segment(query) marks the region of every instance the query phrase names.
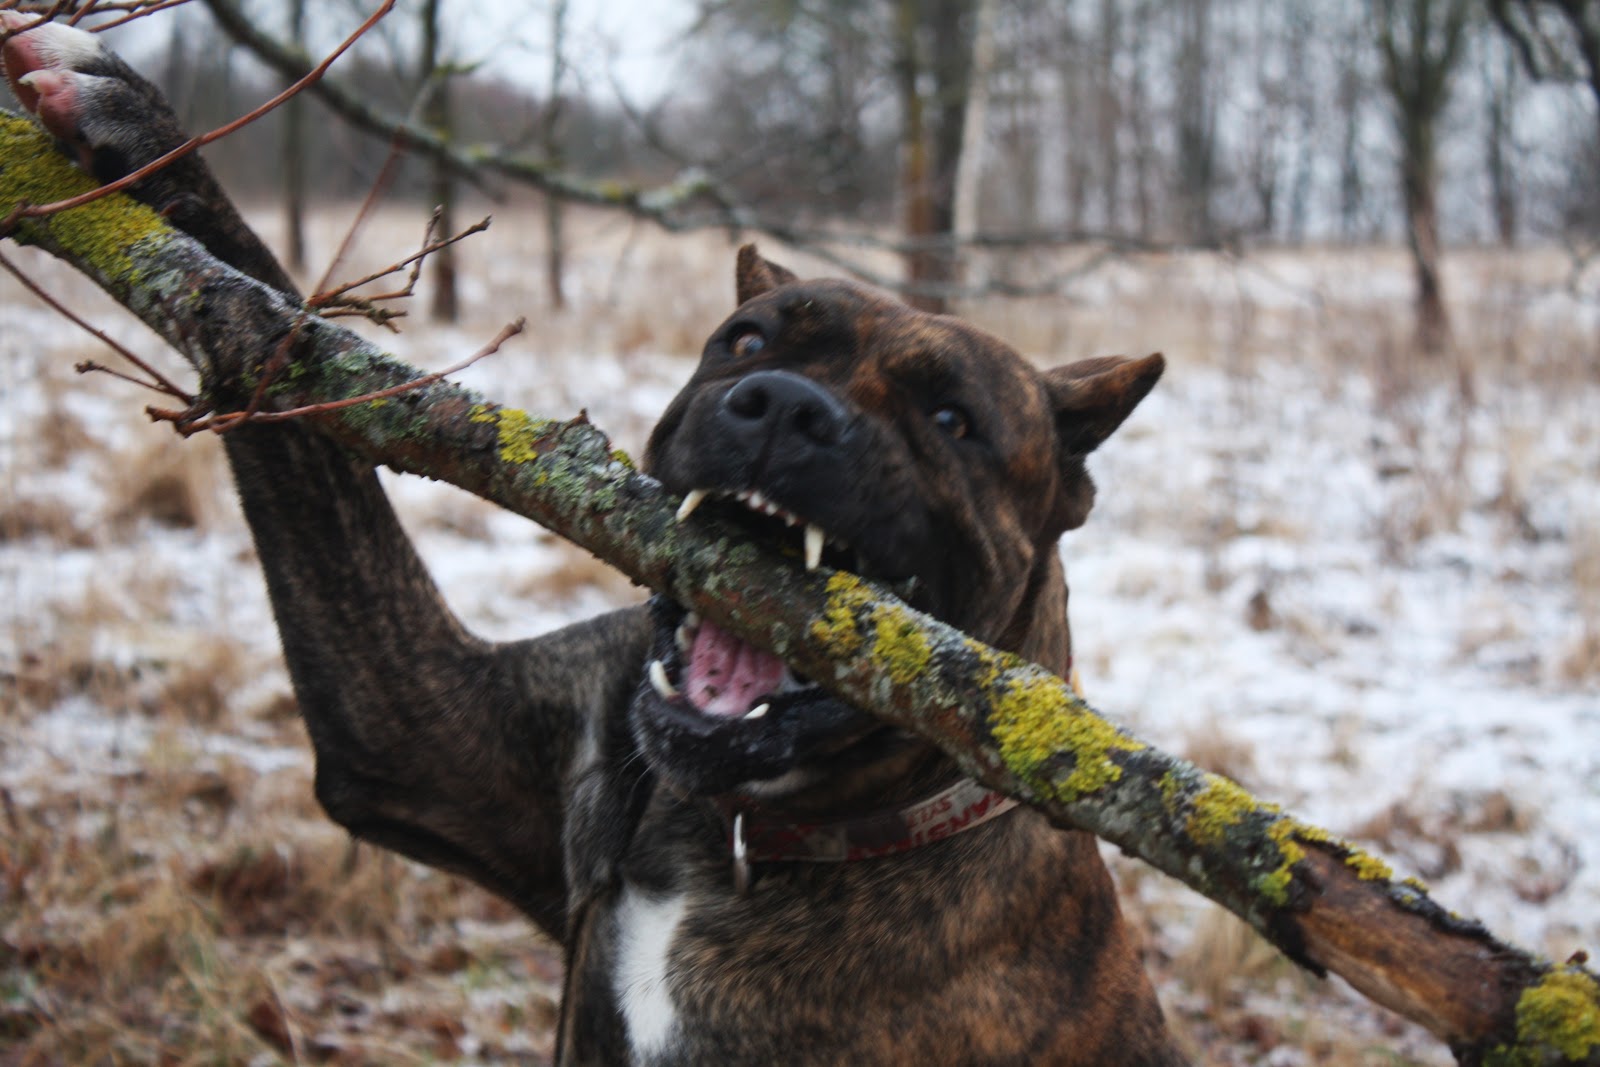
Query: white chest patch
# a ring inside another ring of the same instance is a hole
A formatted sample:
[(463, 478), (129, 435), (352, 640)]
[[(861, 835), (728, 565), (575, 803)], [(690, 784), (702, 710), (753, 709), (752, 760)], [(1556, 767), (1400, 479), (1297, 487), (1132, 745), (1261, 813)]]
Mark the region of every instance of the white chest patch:
[(669, 955), (679, 926), (686, 911), (687, 899), (685, 894), (653, 898), (632, 885), (625, 885), (616, 913), (618, 937), (615, 990), (635, 1056), (644, 1061), (669, 1051), (676, 1035), (677, 1017), (670, 990)]

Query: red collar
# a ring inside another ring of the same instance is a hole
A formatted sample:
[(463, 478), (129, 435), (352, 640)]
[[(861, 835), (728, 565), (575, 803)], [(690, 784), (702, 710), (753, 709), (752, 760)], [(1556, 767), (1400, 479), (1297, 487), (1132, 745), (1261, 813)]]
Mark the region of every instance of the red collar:
[(734, 811), (730, 835), (736, 889), (742, 894), (748, 890), (751, 863), (792, 861), (837, 862), (870, 859), (908, 851), (972, 829), (1017, 807), (1017, 800), (964, 778), (951, 787), (904, 808), (886, 810), (850, 819), (817, 823), (777, 821), (742, 811)]

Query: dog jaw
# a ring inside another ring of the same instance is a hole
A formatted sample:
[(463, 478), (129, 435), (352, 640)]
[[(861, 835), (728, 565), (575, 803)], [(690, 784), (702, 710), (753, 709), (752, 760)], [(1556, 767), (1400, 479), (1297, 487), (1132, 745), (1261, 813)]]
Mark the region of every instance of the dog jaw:
[[(694, 619), (671, 601), (657, 595), (650, 604), (655, 633), (649, 661), (629, 711), (635, 740), (654, 768), (683, 792), (708, 795), (728, 793), (749, 783), (779, 780), (813, 759), (824, 759), (868, 733), (883, 729), (873, 718), (833, 698), (819, 687), (798, 678), (772, 654), (746, 644), (705, 621)], [(712, 678), (709, 661), (695, 666), (695, 655), (719, 658), (737, 677)]]

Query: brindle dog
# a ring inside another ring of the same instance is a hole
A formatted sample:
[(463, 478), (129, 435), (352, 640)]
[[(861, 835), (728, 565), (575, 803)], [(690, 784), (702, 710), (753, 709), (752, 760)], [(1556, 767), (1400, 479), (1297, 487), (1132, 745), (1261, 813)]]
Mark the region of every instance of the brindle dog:
[[(659, 599), (527, 641), (497, 646), (472, 637), (447, 610), (370, 469), (304, 425), (244, 428), (226, 436), (227, 452), (262, 561), (295, 690), (317, 752), (317, 797), (354, 834), (471, 878), (512, 901), (568, 949), (568, 973), (557, 1055), (561, 1064), (1171, 1064), (1179, 1062), (1092, 836), (1066, 831), (969, 783), (937, 749), (838, 702), (767, 654)], [(749, 520), (751, 536), (804, 539), (808, 565), (841, 565), (908, 590), (911, 602), (982, 639), (1067, 674), (1072, 658), (1058, 536), (1084, 522), (1094, 494), (1083, 460), (1121, 423), (1161, 374), (1161, 358), (1088, 360), (1041, 374), (995, 338), (955, 319), (924, 314), (845, 281), (802, 282), (746, 247), (737, 259), (738, 310), (711, 335), (696, 373), (666, 411), (648, 443), (647, 468), (685, 500)], [(50, 25), (9, 39), (2, 54), (14, 92), (88, 171), (108, 180), (180, 143), (183, 133), (158, 92), (85, 33)], [(136, 191), (229, 263), (290, 295), (294, 286), (194, 156), (142, 184)], [(0, 13), (0, 27), (13, 32), (32, 20)]]

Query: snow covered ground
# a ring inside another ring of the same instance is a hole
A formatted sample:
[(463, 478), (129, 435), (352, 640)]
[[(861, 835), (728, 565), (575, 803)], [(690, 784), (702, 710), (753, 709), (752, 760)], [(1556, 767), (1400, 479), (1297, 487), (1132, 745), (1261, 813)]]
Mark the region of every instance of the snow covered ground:
[[(1550, 272), (1481, 256), (1456, 268), (1463, 360), (1417, 370), (1402, 357), (1394, 302), (1406, 293), (1402, 262), (1387, 253), (1312, 253), (1225, 264), (1207, 260), (1150, 262), (1106, 272), (1074, 304), (976, 308), (977, 318), (1040, 356), (1164, 348), (1171, 363), (1163, 384), (1092, 461), (1101, 496), (1088, 525), (1065, 541), (1078, 658), (1091, 703), (1150, 741), (1228, 774), (1305, 819), (1362, 842), (1429, 883), (1443, 904), (1483, 920), (1501, 936), (1556, 958), (1600, 946), (1600, 362), (1595, 305), (1527, 280)], [(258, 785), (281, 774), (308, 781), (309, 752), (276, 712), (288, 691), (249, 539), (229, 496), (215, 441), (178, 442), (139, 414), (145, 398), (124, 384), (71, 374), (76, 359), (108, 357), (7, 281), (0, 288), (0, 672), (0, 779), (12, 820), (36, 820), (53, 835), (101, 834), (124, 807), (169, 802), (142, 792), (152, 765), (176, 762), (224, 775), (256, 818), (272, 818)], [(463, 376), (493, 398), (562, 416), (581, 408), (631, 450), (693, 365), (693, 330), (709, 331), (729, 301), (731, 257), (708, 238), (632, 251), (616, 236), (576, 266), (579, 310)], [(1119, 861), (1132, 912), (1148, 931), (1166, 999), (1208, 1063), (1449, 1062), (1442, 1052), (1339, 992), (1323, 993), (1267, 963), (1185, 888)], [(525, 635), (639, 595), (627, 583), (535, 527), (442, 485), (392, 478), (401, 509), (459, 614), (486, 636)], [(459, 330), (412, 325), (394, 344), (403, 358), (438, 367), (476, 348), (516, 307), (514, 262), (536, 262), (515, 230), (467, 295), (479, 312)], [(12, 890), (0, 879), (0, 972), (15, 975), (22, 930), (85, 906), (22, 874)], [(662, 270), (680, 287), (664, 334), (648, 308)], [(441, 1058), (502, 1062), (470, 1026)], [(208, 847), (180, 818), (152, 854)], [(156, 350), (139, 327), (108, 311), (98, 319), (144, 352)], [(30, 260), (57, 293), (81, 291), (65, 270)], [(306, 1007), (291, 1027), (321, 1025)]]

